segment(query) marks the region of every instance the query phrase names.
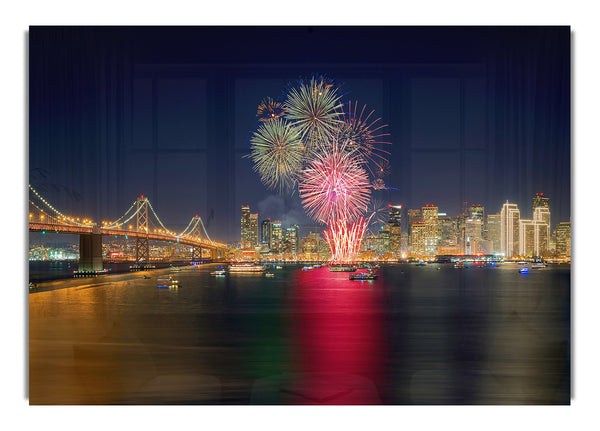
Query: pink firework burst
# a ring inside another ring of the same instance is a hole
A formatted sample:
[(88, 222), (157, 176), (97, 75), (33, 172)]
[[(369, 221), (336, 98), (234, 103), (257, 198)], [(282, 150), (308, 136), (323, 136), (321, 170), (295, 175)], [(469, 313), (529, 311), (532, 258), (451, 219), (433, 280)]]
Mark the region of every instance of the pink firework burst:
[(355, 221), (366, 211), (371, 192), (371, 185), (367, 174), (358, 158), (346, 149), (344, 144), (340, 145), (335, 141), (329, 149), (323, 149), (315, 153), (315, 157), (303, 171), (301, 177), (299, 185), (299, 194), (303, 204), (309, 216), (319, 222), (326, 222), (331, 220)]
[(386, 147), (392, 144), (386, 141), (388, 134), (383, 130), (388, 126), (379, 122), (381, 118), (374, 118), (374, 110), (370, 110), (367, 114), (367, 106), (364, 105), (360, 108), (357, 101), (344, 104), (344, 111), (339, 117), (341, 121), (337, 126), (335, 137), (339, 141), (343, 141), (347, 142), (345, 150), (353, 152), (362, 159), (371, 173), (375, 176), (384, 176), (388, 174), (389, 164), (387, 157), (390, 153)]

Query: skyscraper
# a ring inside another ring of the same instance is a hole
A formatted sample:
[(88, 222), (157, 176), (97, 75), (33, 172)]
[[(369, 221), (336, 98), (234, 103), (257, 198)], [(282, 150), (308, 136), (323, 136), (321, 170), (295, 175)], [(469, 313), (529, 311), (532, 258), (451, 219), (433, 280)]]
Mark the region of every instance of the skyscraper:
[(516, 204), (512, 204), (507, 202), (503, 206), (501, 212), (501, 253), (503, 253), (505, 257), (510, 258), (519, 254), (520, 250), (520, 246), (519, 242), (520, 238), (519, 232), (520, 212)]
[(425, 255), (430, 256), (434, 256), (438, 253), (439, 232), (438, 211), (438, 207), (428, 204), (424, 207), (421, 208), (422, 212), (423, 222), (425, 226), (424, 239)]
[(286, 239), (291, 245), (291, 253), (295, 254), (298, 253), (299, 249), (299, 226), (295, 224), (294, 224), (290, 226), (292, 227), (287, 228), (286, 231)]
[(249, 247), (252, 248), (256, 247), (258, 244), (259, 236), (258, 213), (251, 213), (249, 218), (250, 220), (250, 226), (249, 239), (248, 237), (249, 243)]
[(389, 220), (387, 224), (388, 225), (389, 239), (389, 251), (393, 253), (394, 257), (400, 257), (401, 253), (402, 239), (401, 223), (401, 219), (402, 205), (389, 205)]
[(541, 207), (550, 209), (549, 208), (549, 198), (545, 197), (543, 193), (536, 193), (532, 200), (532, 213), (534, 213), (536, 208)]
[(416, 222), (412, 224), (411, 231), (411, 255), (420, 257), (425, 256), (425, 233), (426, 227), (424, 222)]
[(481, 245), (483, 240), (482, 235), (482, 220), (478, 218), (470, 218), (465, 221), (465, 247), (464, 254), (473, 254), (478, 253), (483, 251)]
[(492, 242), (492, 253), (501, 253), (501, 240), (500, 242), (501, 234), (501, 218), (500, 214), (487, 214), (487, 236), (488, 240)]
[(561, 222), (555, 227), (556, 249), (556, 256), (563, 258), (571, 258), (571, 222)]
[(282, 226), (280, 220), (274, 220), (271, 225), (271, 242), (270, 247), (272, 251), (277, 252), (281, 252), (282, 234)]
[(408, 212), (407, 228), (408, 234), (408, 246), (412, 245), (412, 228), (413, 224), (422, 222), (422, 217), (421, 210), (419, 209), (409, 209)]
[(485, 217), (485, 212), (484, 207), (479, 204), (472, 204), (469, 209), (469, 213), (470, 219), (475, 220), (479, 220), (481, 223), (481, 231), (479, 236), (482, 240), (487, 238), (487, 229)]
[(270, 245), (271, 241), (271, 222), (270, 218), (266, 218), (268, 219), (262, 221), (261, 226), (261, 244), (265, 244)]
[(241, 208), (241, 248), (245, 249), (250, 247), (252, 234), (251, 233), (252, 225), (251, 227), (250, 212), (250, 207), (247, 205), (242, 205)]

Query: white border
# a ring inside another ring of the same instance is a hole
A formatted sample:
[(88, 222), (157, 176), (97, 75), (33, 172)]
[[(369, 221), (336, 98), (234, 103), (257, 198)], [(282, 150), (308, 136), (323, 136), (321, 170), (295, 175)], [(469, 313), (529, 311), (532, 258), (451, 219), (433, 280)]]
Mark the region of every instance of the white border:
[[(362, 1), (332, 2), (317, 1), (211, 2), (207, 4), (201, 1), (129, 2), (114, 0), (95, 2), (55, 1), (6, 2), (3, 7), (0, 44), (2, 63), (0, 85), (3, 165), (2, 176), (3, 191), (2, 222), (4, 241), (1, 248), (4, 273), (2, 303), (2, 330), (7, 337), (2, 345), (2, 400), (3, 422), (11, 429), (73, 429), (100, 430), (130, 427), (147, 430), (161, 430), (182, 428), (301, 429), (376, 429), (380, 428), (443, 429), (566, 429), (593, 428), (600, 422), (595, 411), (598, 389), (598, 347), (599, 284), (591, 254), (599, 244), (598, 227), (592, 223), (600, 213), (595, 188), (598, 183), (599, 111), (598, 14), (592, 7), (579, 7), (575, 2), (553, 1), (441, 1), (403, 2)], [(575, 398), (570, 407), (344, 407), (330, 408), (268, 407), (29, 407), (24, 395), (26, 333), (21, 329), (26, 319), (22, 281), (26, 243), (21, 227), (25, 219), (26, 163), (24, 147), (25, 32), (29, 25), (107, 25), (117, 25), (399, 25), (571, 25), (574, 32), (573, 81), (573, 180), (574, 284), (574, 356)]]

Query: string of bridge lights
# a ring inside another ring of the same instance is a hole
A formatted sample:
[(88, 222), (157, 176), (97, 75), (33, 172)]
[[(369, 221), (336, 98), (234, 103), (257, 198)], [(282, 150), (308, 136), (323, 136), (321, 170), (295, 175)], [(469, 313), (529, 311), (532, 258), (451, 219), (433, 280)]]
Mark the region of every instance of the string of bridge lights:
[[(199, 223), (201, 228), (200, 238), (203, 230), (207, 240), (213, 245), (218, 245), (211, 239), (201, 218), (197, 215), (191, 219), (185, 229), (178, 235), (167, 228), (157, 214), (148, 198), (145, 199), (153, 215), (163, 229), (165, 233), (171, 236), (179, 242), (180, 239), (191, 238), (193, 234), (198, 228)], [(127, 218), (128, 213), (137, 205), (136, 199), (123, 215), (113, 222), (102, 222), (105, 229), (120, 228), (130, 222), (139, 212), (143, 208), (140, 206)], [(68, 221), (78, 226), (87, 227), (93, 225), (91, 220), (87, 223), (81, 223), (72, 218), (65, 215), (58, 210), (46, 200), (29, 184), (29, 189), (50, 209), (64, 220)], [(46, 212), (37, 205), (30, 199), (29, 202), (43, 214)]]

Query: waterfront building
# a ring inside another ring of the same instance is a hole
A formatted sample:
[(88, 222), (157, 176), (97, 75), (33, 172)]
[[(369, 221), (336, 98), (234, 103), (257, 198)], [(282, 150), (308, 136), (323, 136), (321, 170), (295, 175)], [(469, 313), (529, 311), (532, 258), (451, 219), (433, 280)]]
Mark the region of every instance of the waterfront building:
[(250, 225), (249, 240), (250, 248), (254, 248), (258, 246), (259, 241), (259, 232), (258, 217), (258, 213), (251, 213), (250, 216)]
[(557, 257), (564, 258), (571, 258), (571, 222), (560, 222), (556, 227), (554, 232), (556, 247), (556, 253)]
[(423, 222), (425, 226), (424, 238), (425, 256), (434, 256), (438, 253), (439, 232), (438, 211), (438, 207), (428, 204), (421, 209), (422, 213)]
[(503, 206), (501, 212), (501, 252), (505, 257), (510, 258), (519, 254), (520, 250), (520, 246), (519, 242), (520, 238), (519, 230), (520, 212), (517, 205), (506, 202)]
[(449, 246), (453, 246), (457, 244), (457, 220), (450, 216), (445, 213), (438, 213), (438, 220), (440, 231), (440, 245)]
[(290, 243), (290, 252), (294, 254), (298, 253), (299, 249), (299, 226), (294, 224), (286, 230), (286, 241)]
[(501, 253), (501, 244), (500, 240), (501, 230), (501, 214), (488, 214), (486, 218), (487, 220), (487, 240), (491, 241), (491, 247), (492, 253)]
[(401, 225), (402, 205), (389, 205), (389, 220), (387, 224), (388, 225), (389, 239), (389, 250), (394, 256), (399, 258), (401, 256), (402, 248), (402, 234)]
[(422, 222), (416, 222), (412, 224), (411, 233), (411, 255), (415, 257), (420, 257), (425, 256), (425, 235), (426, 227), (425, 223), (421, 221)]
[(407, 235), (408, 242), (408, 246), (412, 246), (412, 228), (413, 224), (422, 222), (422, 217), (421, 210), (419, 209), (409, 209), (407, 213), (408, 213), (407, 227), (408, 237)]
[(265, 244), (270, 247), (271, 239), (271, 222), (270, 218), (266, 218), (268, 219), (262, 221), (261, 226), (261, 245)]
[(540, 207), (549, 209), (549, 198), (544, 196), (544, 193), (536, 193), (532, 200), (532, 213), (535, 212), (535, 209)]
[(241, 205), (241, 239), (240, 244), (242, 249), (253, 247), (252, 240), (252, 227), (250, 207), (247, 205)]
[(487, 239), (487, 229), (485, 217), (485, 212), (484, 207), (479, 204), (472, 204), (469, 208), (469, 218), (472, 220), (479, 220), (481, 223), (481, 231), (479, 235), (480, 240)]
[(282, 226), (280, 220), (274, 220), (271, 225), (271, 239), (270, 248), (272, 252), (278, 253), (281, 251), (282, 239), (283, 241), (282, 234)]
[(465, 220), (465, 248), (464, 253), (468, 255), (482, 252), (481, 247), (481, 242), (483, 241), (482, 234), (482, 223), (481, 219), (477, 218), (473, 219), (470, 218)]

